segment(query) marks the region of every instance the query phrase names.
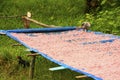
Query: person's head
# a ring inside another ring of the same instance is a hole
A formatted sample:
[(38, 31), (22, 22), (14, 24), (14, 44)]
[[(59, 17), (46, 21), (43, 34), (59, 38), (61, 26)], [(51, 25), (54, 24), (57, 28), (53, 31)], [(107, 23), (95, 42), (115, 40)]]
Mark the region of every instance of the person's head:
[(89, 22), (83, 22), (81, 26), (81, 27), (83, 30), (84, 31), (88, 31), (88, 28), (91, 26)]
[(91, 26), (92, 25), (88, 22), (83, 22), (81, 26), (83, 27), (81, 28), (87, 28)]
[(21, 56), (17, 56), (17, 59), (22, 59)]

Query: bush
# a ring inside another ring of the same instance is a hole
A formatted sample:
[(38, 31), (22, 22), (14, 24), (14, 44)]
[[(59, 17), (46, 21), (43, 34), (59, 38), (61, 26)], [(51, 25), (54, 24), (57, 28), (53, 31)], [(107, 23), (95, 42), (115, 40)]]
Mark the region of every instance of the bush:
[(109, 10), (100, 11), (97, 15), (90, 14), (86, 14), (83, 18), (82, 20), (78, 21), (78, 24), (80, 24), (85, 21), (87, 21), (91, 23), (92, 25), (91, 30), (96, 31), (100, 31), (105, 33), (109, 33), (116, 34), (120, 35), (120, 29), (119, 31), (120, 27), (120, 13), (119, 15), (120, 11), (120, 7), (117, 7), (117, 8)]

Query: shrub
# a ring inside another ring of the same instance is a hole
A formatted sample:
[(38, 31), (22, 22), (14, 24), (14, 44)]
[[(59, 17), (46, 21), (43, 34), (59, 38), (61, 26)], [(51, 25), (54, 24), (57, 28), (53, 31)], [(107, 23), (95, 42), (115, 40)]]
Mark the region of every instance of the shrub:
[(80, 24), (85, 21), (87, 21), (91, 23), (92, 25), (91, 30), (97, 31), (101, 31), (107, 33), (118, 34), (119, 36), (120, 32), (119, 30), (120, 28), (120, 13), (119, 15), (120, 11), (120, 7), (117, 7), (117, 8), (109, 10), (100, 11), (97, 15), (89, 14), (87, 14), (83, 17), (84, 18), (79, 21), (78, 20), (78, 24)]

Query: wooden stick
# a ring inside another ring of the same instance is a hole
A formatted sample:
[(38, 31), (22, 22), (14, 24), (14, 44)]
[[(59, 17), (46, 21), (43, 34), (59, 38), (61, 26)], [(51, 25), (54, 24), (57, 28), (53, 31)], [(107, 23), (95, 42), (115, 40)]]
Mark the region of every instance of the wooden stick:
[(24, 26), (26, 29), (30, 28), (30, 21), (24, 18), (26, 16), (22, 16), (23, 22), (24, 22)]
[(20, 18), (22, 16), (20, 15), (16, 15), (12, 16), (0, 16), (0, 18)]
[(36, 56), (32, 56), (31, 62), (30, 65), (30, 70), (29, 75), (29, 79), (32, 80), (34, 76), (34, 72), (35, 62)]
[(35, 53), (33, 54), (27, 54), (27, 56), (38, 56), (40, 55)]
[(33, 80), (34, 76), (34, 72), (35, 64), (36, 55), (39, 55), (32, 51), (30, 52), (32, 53), (27, 56), (31, 56), (32, 57), (30, 65), (29, 78), (31, 80)]
[(85, 78), (89, 76), (84, 75), (80, 75), (82, 76), (77, 76), (74, 78)]
[(49, 28), (58, 27), (53, 25), (48, 25), (41, 22), (38, 22), (38, 21), (25, 16), (22, 17), (22, 18), (32, 22), (37, 24), (38, 25)]
[(14, 44), (11, 46), (22, 46), (22, 44)]

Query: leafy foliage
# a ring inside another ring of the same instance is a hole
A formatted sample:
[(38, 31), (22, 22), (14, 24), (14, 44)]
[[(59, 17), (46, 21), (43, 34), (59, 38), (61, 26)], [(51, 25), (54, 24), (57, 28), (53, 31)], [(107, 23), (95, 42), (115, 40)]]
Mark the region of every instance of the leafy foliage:
[(92, 25), (91, 30), (104, 32), (107, 33), (116, 34), (120, 35), (120, 30), (119, 32), (120, 26), (120, 22), (119, 24), (120, 20), (120, 13), (119, 15), (120, 11), (120, 7), (116, 7), (118, 8), (113, 9), (115, 8), (111, 8), (111, 10), (105, 10), (101, 11), (96, 15), (91, 14), (87, 14), (83, 17), (84, 18), (77, 23), (80, 24), (85, 21), (87, 21), (91, 23)]

